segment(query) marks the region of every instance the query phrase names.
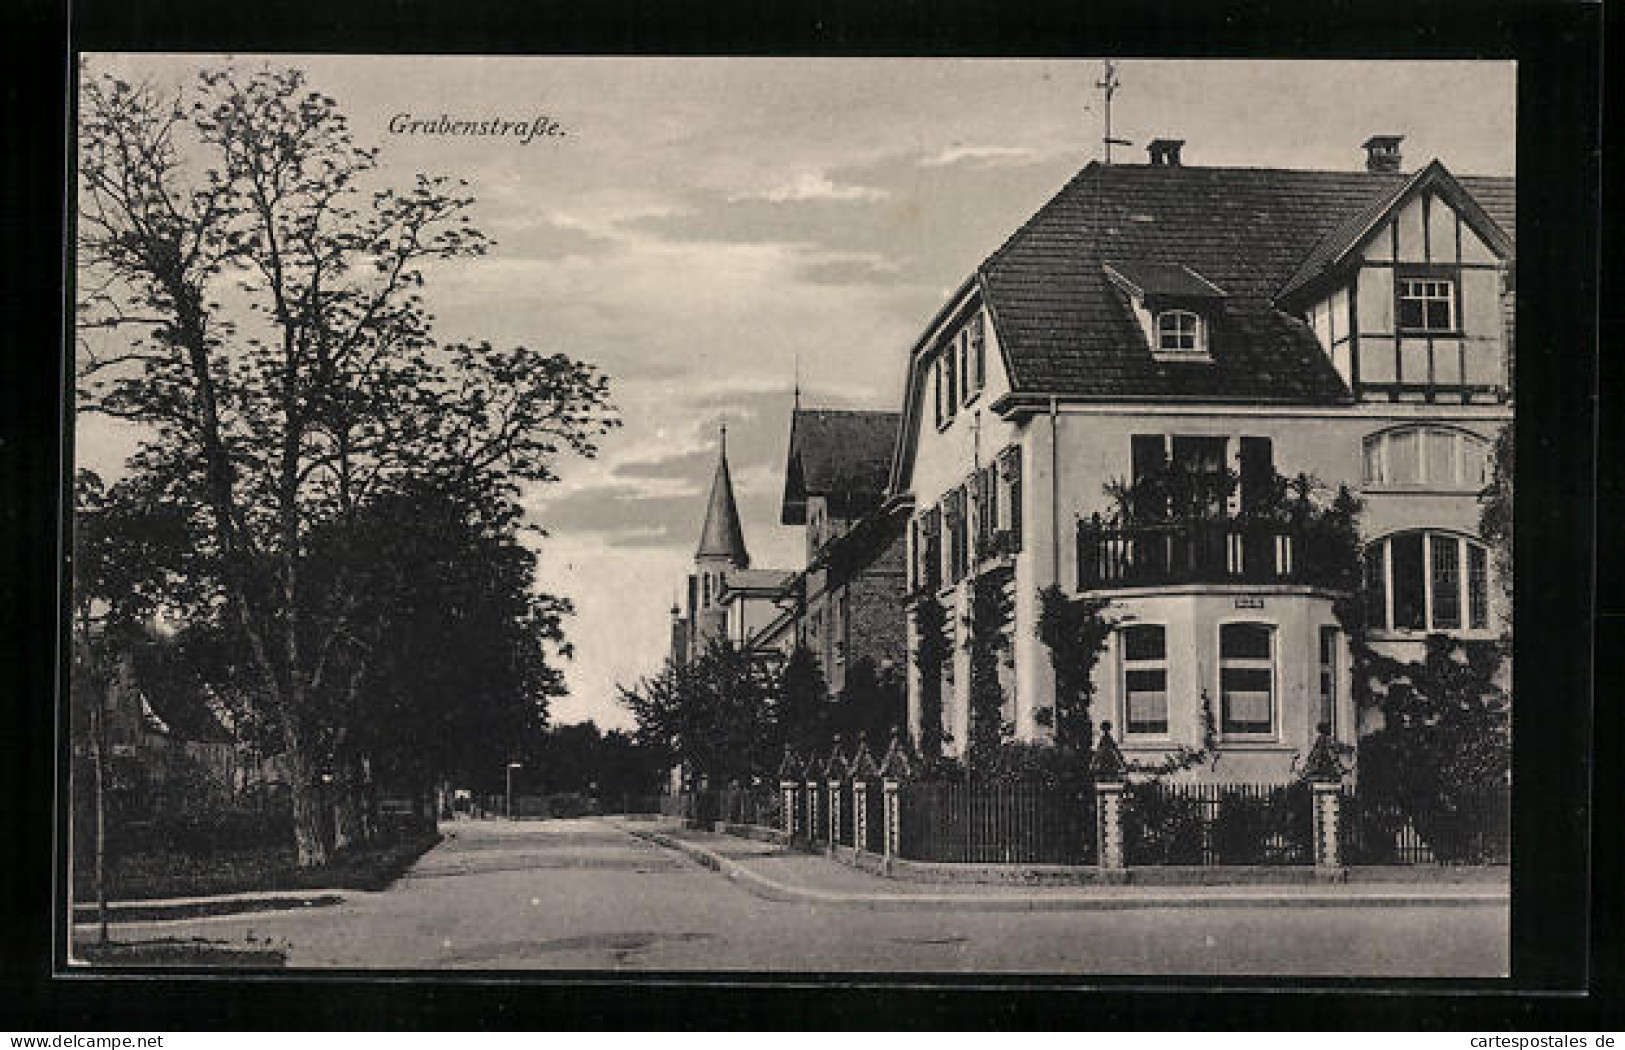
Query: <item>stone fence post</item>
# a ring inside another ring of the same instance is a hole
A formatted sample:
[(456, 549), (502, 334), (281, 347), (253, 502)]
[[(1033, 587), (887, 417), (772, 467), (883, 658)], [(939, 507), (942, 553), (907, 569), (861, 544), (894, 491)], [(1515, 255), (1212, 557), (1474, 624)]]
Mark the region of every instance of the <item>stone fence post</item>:
[(789, 780), (780, 780), (780, 787), (782, 806), (781, 821), (783, 825), (783, 830), (787, 840), (792, 840), (795, 835), (796, 825), (795, 816), (796, 804), (795, 793), (796, 787), (794, 782)]
[(866, 850), (868, 842), (867, 811), (868, 783), (864, 780), (853, 780), (853, 840), (855, 850), (861, 852)]
[(841, 781), (832, 777), (827, 780), (828, 789), (829, 831), (828, 852), (833, 854), (839, 841), (841, 826)]
[(1315, 865), (1318, 873), (1329, 874), (1341, 873), (1342, 868), (1340, 838), (1343, 769), (1332, 746), (1329, 723), (1321, 722), (1317, 728), (1317, 737), (1305, 762), (1304, 775), (1310, 784), (1312, 804)]
[(1096, 746), (1091, 766), (1096, 792), (1096, 829), (1097, 863), (1102, 869), (1121, 870), (1125, 865), (1125, 858), (1122, 811), (1126, 782), (1126, 764), (1111, 734), (1111, 722), (1101, 722), (1100, 739)]
[(819, 798), (817, 782), (809, 772), (808, 778), (803, 785), (807, 798), (807, 831), (809, 843), (815, 841), (820, 818), (818, 802)]

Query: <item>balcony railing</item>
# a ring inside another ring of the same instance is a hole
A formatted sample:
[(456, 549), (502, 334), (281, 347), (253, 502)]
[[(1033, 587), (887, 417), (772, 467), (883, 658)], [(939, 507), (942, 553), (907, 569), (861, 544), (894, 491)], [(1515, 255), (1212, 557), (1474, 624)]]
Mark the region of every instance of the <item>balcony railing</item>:
[(1080, 590), (1140, 587), (1187, 583), (1229, 583), (1260, 584), (1315, 583), (1320, 575), (1303, 555), (1308, 547), (1300, 530), (1288, 524), (1242, 522), (1231, 519), (1198, 520), (1167, 524), (1131, 525), (1095, 517), (1078, 522), (1077, 537), (1078, 585)]

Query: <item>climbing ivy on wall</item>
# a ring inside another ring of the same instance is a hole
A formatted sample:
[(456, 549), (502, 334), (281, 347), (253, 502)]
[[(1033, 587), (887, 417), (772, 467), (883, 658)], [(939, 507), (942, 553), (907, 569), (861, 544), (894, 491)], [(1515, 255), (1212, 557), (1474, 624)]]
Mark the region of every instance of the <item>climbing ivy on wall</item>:
[(1086, 761), (1092, 749), (1094, 736), (1091, 708), (1095, 693), (1093, 674), (1117, 621), (1106, 614), (1110, 600), (1087, 597), (1069, 598), (1057, 584), (1039, 591), (1041, 609), (1037, 627), (1040, 638), (1048, 648), (1055, 675), (1055, 708), (1053, 714), (1056, 746), (1063, 751), (1079, 755)]
[(979, 769), (997, 759), (1001, 745), (1013, 727), (1007, 726), (1003, 718), (1005, 695), (999, 679), (999, 667), (1010, 645), (1006, 630), (1011, 618), (1012, 604), (1006, 588), (1009, 574), (996, 572), (980, 575), (974, 582), (970, 613), (967, 622), (971, 655), (970, 690), (970, 728), (969, 755), (972, 769)]
[(929, 762), (938, 759), (942, 753), (942, 679), (943, 665), (949, 654), (949, 646), (945, 637), (946, 613), (941, 603), (934, 595), (924, 594), (918, 598), (914, 611), (917, 636), (915, 660), (920, 677), (920, 729), (919, 744), (921, 753)]

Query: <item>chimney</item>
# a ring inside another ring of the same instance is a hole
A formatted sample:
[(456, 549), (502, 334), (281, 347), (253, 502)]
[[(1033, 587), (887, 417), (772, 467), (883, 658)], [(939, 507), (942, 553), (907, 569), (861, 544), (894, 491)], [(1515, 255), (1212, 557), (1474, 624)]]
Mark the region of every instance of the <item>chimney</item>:
[(1396, 172), (1400, 170), (1401, 156), (1399, 145), (1405, 136), (1399, 135), (1378, 135), (1370, 137), (1362, 146), (1367, 152), (1367, 170), (1371, 172)]
[(1174, 167), (1181, 166), (1181, 159), (1180, 152), (1185, 140), (1159, 138), (1151, 141), (1148, 145), (1149, 163), (1153, 166), (1161, 166)]

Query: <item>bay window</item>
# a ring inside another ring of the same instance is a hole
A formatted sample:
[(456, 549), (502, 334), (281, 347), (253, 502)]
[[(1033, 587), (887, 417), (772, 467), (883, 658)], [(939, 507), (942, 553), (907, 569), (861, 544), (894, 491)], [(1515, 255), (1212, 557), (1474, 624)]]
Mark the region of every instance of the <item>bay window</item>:
[(1366, 596), (1369, 623), (1373, 628), (1406, 631), (1488, 630), (1489, 626), (1488, 591), (1488, 560), (1486, 550), (1480, 543), (1452, 533), (1421, 530), (1395, 534), (1367, 545), (1365, 557)]
[(1220, 626), (1220, 732), (1225, 735), (1263, 736), (1274, 733), (1274, 643), (1272, 626), (1260, 623), (1227, 623)]

